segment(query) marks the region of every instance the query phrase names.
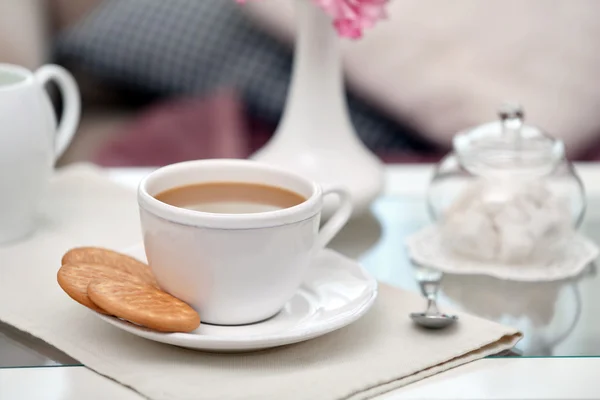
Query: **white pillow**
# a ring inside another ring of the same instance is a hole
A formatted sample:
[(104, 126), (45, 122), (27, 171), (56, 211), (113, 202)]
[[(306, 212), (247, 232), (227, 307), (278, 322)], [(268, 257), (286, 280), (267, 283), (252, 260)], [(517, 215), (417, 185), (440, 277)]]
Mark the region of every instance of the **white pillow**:
[(47, 13), (44, 0), (0, 0), (0, 63), (8, 63), (20, 65), (31, 69), (35, 69), (42, 65), (47, 60), (49, 39), (47, 22), (45, 17)]
[[(453, 134), (462, 129), (495, 119), (498, 106), (505, 100), (517, 100), (524, 106), (528, 122), (542, 127), (554, 135), (564, 139), (571, 154), (578, 154), (593, 142), (600, 133), (600, 1), (594, 0), (426, 0), (392, 0), (389, 5), (389, 19), (368, 30), (362, 40), (355, 42), (344, 40), (344, 66), (350, 86), (398, 120), (410, 122), (433, 141), (448, 146)], [(293, 34), (293, 1), (279, 0), (257, 0), (245, 4), (250, 15), (272, 32), (290, 41)]]

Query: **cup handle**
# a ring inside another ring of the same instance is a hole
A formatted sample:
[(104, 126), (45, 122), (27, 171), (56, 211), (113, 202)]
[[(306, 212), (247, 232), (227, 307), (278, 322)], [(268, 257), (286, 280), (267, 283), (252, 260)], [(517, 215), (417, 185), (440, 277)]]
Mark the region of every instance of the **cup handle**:
[(81, 110), (81, 102), (79, 90), (75, 80), (69, 72), (60, 66), (54, 65), (47, 65), (42, 67), (35, 72), (35, 77), (43, 88), (49, 81), (54, 81), (57, 85), (61, 93), (63, 99), (64, 109), (62, 117), (55, 136), (55, 160), (58, 160), (66, 150), (71, 142), (77, 130), (79, 122)]
[(330, 195), (337, 195), (340, 200), (340, 204), (331, 217), (320, 230), (317, 239), (317, 246), (320, 248), (325, 248), (338, 232), (343, 228), (350, 218), (352, 211), (351, 195), (346, 189), (339, 187), (329, 187), (323, 189), (323, 197)]

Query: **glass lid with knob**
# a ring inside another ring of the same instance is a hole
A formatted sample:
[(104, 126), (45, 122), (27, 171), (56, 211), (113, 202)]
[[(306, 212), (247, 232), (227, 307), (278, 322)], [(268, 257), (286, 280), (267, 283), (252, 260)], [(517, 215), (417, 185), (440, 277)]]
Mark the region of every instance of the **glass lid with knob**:
[(499, 120), (475, 128), (458, 134), (453, 138), (453, 148), (463, 167), (473, 174), (482, 175), (504, 175), (517, 173), (521, 174), (538, 176), (550, 173), (565, 156), (564, 145), (562, 141), (552, 137), (536, 127), (524, 125), (524, 111), (520, 105), (513, 103), (507, 103), (500, 108), (498, 112)]

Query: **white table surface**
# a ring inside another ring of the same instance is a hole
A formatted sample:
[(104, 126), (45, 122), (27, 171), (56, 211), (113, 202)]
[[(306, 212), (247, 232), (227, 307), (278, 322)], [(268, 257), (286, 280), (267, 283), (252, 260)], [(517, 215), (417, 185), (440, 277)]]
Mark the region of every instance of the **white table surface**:
[[(401, 399), (600, 399), (600, 357), (583, 358), (500, 358), (480, 360), (421, 381), (380, 397), (385, 400)], [(83, 367), (37, 367), (0, 369), (0, 399), (53, 400), (97, 399), (138, 400), (143, 398), (134, 392)], [(419, 197), (425, 194), (432, 167), (403, 165), (387, 167), (386, 194)], [(590, 196), (600, 196), (600, 164), (581, 164), (578, 168)], [(142, 177), (150, 171), (149, 169), (113, 169), (108, 171), (112, 179), (124, 185), (134, 188)]]

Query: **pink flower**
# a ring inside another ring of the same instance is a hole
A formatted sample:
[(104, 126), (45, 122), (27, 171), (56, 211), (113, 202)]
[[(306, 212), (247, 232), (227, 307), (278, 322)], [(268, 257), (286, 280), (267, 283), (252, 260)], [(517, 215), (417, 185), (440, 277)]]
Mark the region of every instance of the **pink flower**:
[(313, 0), (332, 17), (336, 28), (340, 36), (356, 39), (361, 37), (364, 29), (371, 28), (378, 21), (386, 17), (385, 8), (388, 0)]
[[(388, 0), (312, 0), (317, 4), (332, 17), (334, 26), (340, 36), (354, 39), (361, 38), (364, 29), (373, 27), (377, 21), (386, 17), (385, 8)], [(235, 0), (239, 3), (244, 3), (248, 0)]]

